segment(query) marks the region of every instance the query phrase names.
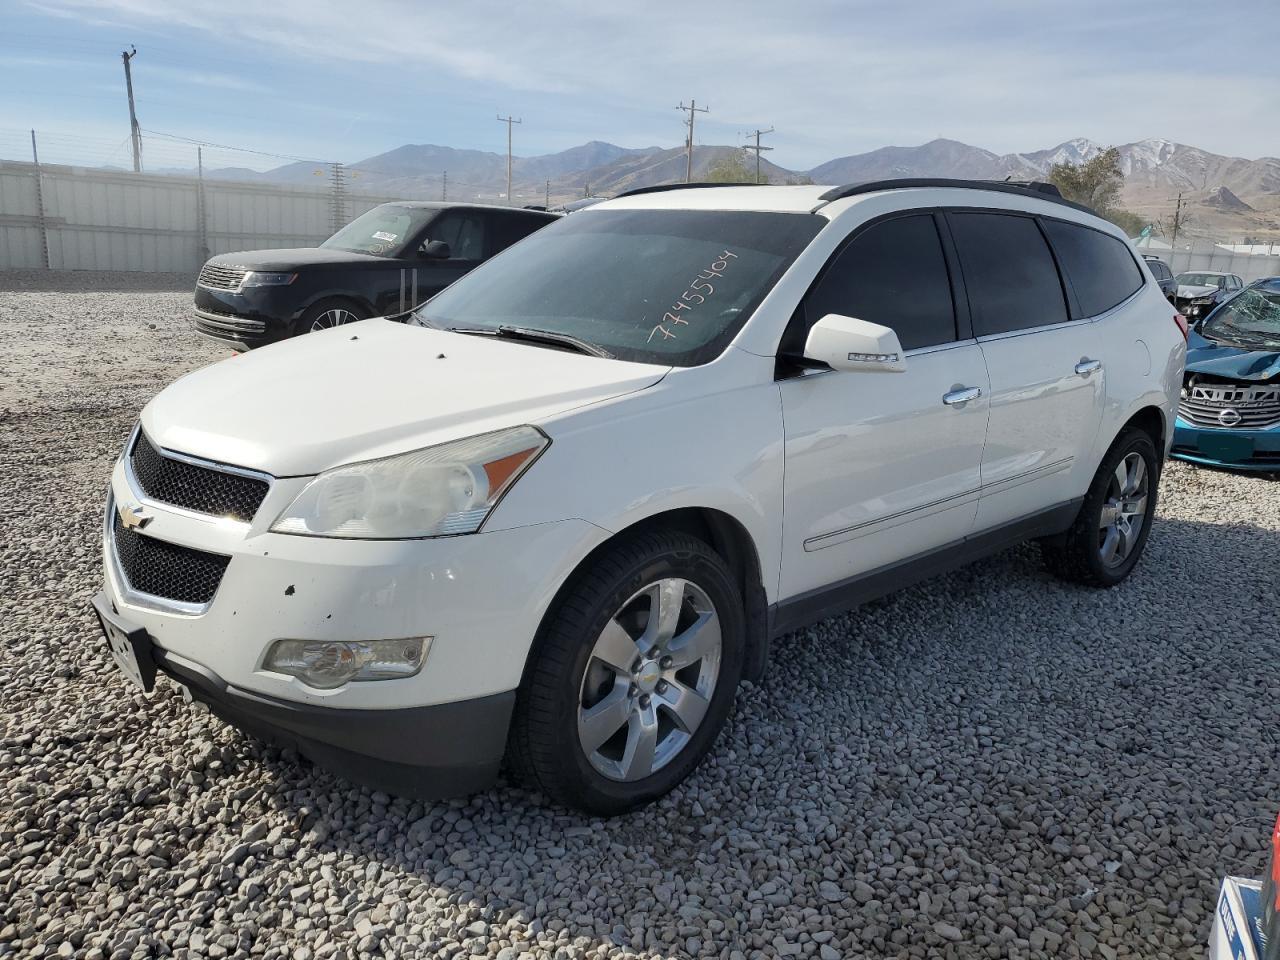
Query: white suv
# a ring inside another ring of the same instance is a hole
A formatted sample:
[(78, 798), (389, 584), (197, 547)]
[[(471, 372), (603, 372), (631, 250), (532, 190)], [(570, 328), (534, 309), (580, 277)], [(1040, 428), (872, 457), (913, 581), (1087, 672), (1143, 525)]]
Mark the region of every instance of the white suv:
[(644, 190), (590, 207), (536, 233), (437, 295), (406, 322), (372, 319), (224, 361), (180, 379), (150, 402), (113, 472), (104, 533), (106, 589), (94, 599), (114, 655), (130, 678), (150, 690), (158, 668), (234, 725), (293, 744), (315, 760), (382, 789), (428, 796), (479, 790), (501, 767), (555, 800), (605, 814), (628, 810), (671, 791), (712, 747), (741, 679), (761, 676), (771, 638), (1021, 540), (1038, 537), (1051, 569), (1080, 581), (1110, 587), (1132, 571), (1147, 538), (1183, 373), (1185, 327), (1118, 229), (1040, 185), (902, 180), (834, 189), (808, 186)]

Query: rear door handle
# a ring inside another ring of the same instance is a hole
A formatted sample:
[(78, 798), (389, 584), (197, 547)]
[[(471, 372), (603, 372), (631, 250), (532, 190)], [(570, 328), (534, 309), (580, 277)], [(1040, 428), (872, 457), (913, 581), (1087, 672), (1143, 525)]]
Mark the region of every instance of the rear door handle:
[(1077, 375), (1086, 378), (1102, 369), (1103, 363), (1099, 360), (1091, 360), (1085, 359), (1076, 364), (1074, 370)]
[(975, 387), (956, 389), (944, 395), (943, 399), (943, 403), (949, 406), (962, 407), (970, 401), (977, 399), (983, 394), (981, 388)]

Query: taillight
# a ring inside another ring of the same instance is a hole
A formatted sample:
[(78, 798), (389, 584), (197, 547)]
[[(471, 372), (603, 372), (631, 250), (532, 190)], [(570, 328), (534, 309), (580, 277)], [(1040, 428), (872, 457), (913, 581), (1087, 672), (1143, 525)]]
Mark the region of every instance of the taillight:
[(1185, 341), (1188, 339), (1189, 331), (1188, 319), (1179, 312), (1175, 312), (1173, 319)]

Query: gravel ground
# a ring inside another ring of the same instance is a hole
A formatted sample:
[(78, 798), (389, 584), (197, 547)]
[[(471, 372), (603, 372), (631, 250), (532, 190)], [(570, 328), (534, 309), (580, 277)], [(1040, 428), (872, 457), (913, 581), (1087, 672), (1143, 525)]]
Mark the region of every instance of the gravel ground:
[(539, 798), (508, 786), (471, 799), (426, 806), (366, 791), (247, 738), (183, 703), (172, 684), (149, 700), (131, 693), (108, 657), (86, 602), (100, 582), (98, 537), (107, 471), (145, 399), (178, 374), (226, 355), (188, 333), (188, 295), (163, 282), (0, 275), (2, 560), (0, 627), (0, 955), (88, 957), (607, 957), (1202, 957), (1219, 876), (1262, 874), (1265, 838), (1280, 801), (1275, 762), (1280, 680), (1275, 605), (1280, 567), (1280, 483), (1172, 464), (1165, 476), (1158, 518), (1143, 562), (1131, 580), (1109, 593), (1068, 587), (1046, 577), (1029, 545), (782, 640), (764, 684), (743, 687), (736, 716), (709, 760), (675, 795), (639, 814), (606, 822), (539, 805)]

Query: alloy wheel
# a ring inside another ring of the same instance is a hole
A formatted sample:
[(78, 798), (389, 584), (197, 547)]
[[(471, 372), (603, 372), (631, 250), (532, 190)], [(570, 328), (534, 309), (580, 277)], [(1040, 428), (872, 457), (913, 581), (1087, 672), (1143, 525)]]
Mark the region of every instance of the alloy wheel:
[(1138, 452), (1130, 452), (1118, 463), (1110, 480), (1100, 514), (1098, 543), (1101, 560), (1108, 567), (1117, 567), (1123, 564), (1133, 552), (1142, 531), (1148, 504), (1149, 476), (1144, 458)]
[(314, 319), (308, 331), (314, 332), (343, 325), (358, 319), (354, 313), (343, 308), (332, 308), (322, 313)]
[(607, 623), (593, 646), (580, 689), (577, 723), (580, 748), (596, 771), (614, 781), (638, 781), (669, 764), (687, 745), (709, 710), (720, 669), (722, 646), (720, 618), (706, 593), (691, 581), (667, 577), (645, 586), (626, 601)]

